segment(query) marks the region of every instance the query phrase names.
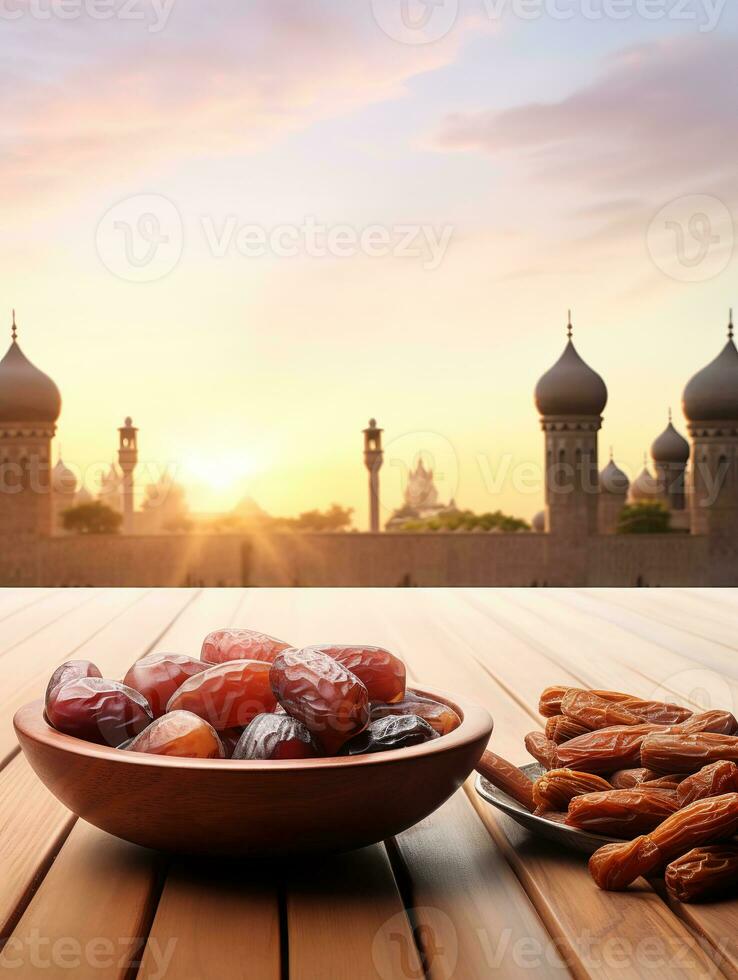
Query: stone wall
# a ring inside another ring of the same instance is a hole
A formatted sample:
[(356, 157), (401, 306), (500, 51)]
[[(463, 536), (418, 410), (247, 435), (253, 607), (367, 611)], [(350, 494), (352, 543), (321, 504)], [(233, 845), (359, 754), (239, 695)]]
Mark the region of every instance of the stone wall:
[(574, 543), (546, 534), (282, 534), (242, 535), (83, 536), (46, 539), (8, 537), (0, 541), (0, 585), (73, 586), (304, 586), (443, 587), (466, 586), (738, 586), (738, 561), (733, 550), (722, 549), (719, 556), (708, 538), (685, 535), (594, 536)]

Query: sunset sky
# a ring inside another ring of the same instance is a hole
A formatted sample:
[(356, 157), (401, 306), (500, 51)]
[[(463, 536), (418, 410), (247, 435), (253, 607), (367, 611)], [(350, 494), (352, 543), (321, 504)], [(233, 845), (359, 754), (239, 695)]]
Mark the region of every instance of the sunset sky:
[[(361, 431), (373, 414), (385, 429), (384, 514), (400, 502), (404, 465), (423, 448), (438, 460), (440, 496), (476, 510), (503, 509), (528, 518), (541, 507), (542, 436), (531, 396), (535, 382), (562, 352), (568, 306), (574, 308), (575, 344), (610, 389), (599, 449), (633, 474), (673, 405), (678, 428), (686, 431), (679, 402), (684, 384), (724, 343), (729, 306), (738, 304), (732, 216), (738, 204), (738, 9), (715, 0), (690, 0), (677, 18), (674, 0), (617, 0), (623, 19), (603, 16), (608, 0), (540, 0), (538, 16), (525, 20), (514, 0), (466, 0), (429, 10), (427, 34), (401, 26), (399, 0), (238, 0), (112, 3), (113, 19), (94, 17), (95, 0), (78, 0), (77, 17), (43, 16), (51, 0), (3, 7), (2, 218), (2, 280), (9, 341), (11, 306), (17, 309), (20, 343), (28, 356), (57, 381), (64, 401), (58, 434), (65, 462), (84, 468), (94, 490), (94, 466), (111, 462), (124, 415), (140, 426), (141, 483), (167, 465), (189, 486), (192, 509), (230, 508), (246, 493), (275, 515), (339, 503), (356, 508), (356, 525), (365, 528), (367, 507)], [(440, 243), (437, 254), (398, 254), (413, 228), (413, 247), (427, 234)], [(353, 247), (351, 237), (372, 228), (372, 255)], [(306, 220), (333, 244), (306, 240)], [(406, 0), (415, 16), (424, 13), (418, 0)]]

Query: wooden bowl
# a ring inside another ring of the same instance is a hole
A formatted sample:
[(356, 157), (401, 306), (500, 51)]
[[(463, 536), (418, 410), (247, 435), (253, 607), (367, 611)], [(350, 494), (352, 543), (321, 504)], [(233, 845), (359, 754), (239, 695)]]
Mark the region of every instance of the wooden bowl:
[(31, 766), (50, 791), (75, 814), (109, 833), (144, 846), (169, 851), (207, 855), (223, 854), (265, 856), (346, 850), (367, 845), (397, 834), (425, 817), (456, 791), (473, 769), (486, 746), (494, 724), (487, 710), (475, 704), (432, 692), (420, 692), (450, 705), (463, 720), (456, 730), (422, 745), (363, 756), (287, 761), (242, 761), (186, 759), (128, 752), (87, 742), (58, 732), (46, 722), (41, 699), (18, 710), (13, 721), (19, 741)]

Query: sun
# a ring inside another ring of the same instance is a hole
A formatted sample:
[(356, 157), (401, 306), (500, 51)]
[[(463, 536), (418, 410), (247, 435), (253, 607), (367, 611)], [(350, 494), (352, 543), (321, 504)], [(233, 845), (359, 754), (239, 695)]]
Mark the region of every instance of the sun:
[(237, 452), (221, 454), (190, 454), (182, 460), (182, 477), (184, 482), (198, 483), (216, 491), (232, 490), (261, 469), (260, 462), (252, 453)]

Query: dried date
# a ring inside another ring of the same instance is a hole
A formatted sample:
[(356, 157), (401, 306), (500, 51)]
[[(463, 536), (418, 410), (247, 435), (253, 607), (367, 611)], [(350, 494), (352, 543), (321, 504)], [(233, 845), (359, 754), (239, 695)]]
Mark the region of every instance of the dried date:
[(167, 707), (168, 711), (187, 710), (205, 719), (218, 731), (234, 727), (244, 727), (258, 714), (272, 711), (276, 703), (270, 682), (270, 665), (266, 662), (251, 660), (237, 660), (215, 665), (187, 679), (172, 696)]
[(641, 747), (641, 759), (642, 765), (659, 773), (683, 772), (694, 773), (705, 766), (718, 761), (738, 761), (738, 737), (705, 732), (694, 734), (659, 732), (653, 732), (646, 736)]
[(635, 789), (617, 789), (577, 796), (570, 801), (566, 824), (589, 832), (629, 839), (653, 830), (668, 817), (680, 809), (675, 792), (662, 789), (650, 789), (645, 784)]
[(225, 751), (218, 734), (207, 721), (187, 711), (174, 711), (157, 718), (127, 746), (127, 751), (178, 757), (212, 759), (225, 757)]
[(390, 704), (402, 700), (405, 694), (406, 676), (405, 665), (399, 658), (385, 649), (373, 646), (347, 645), (317, 645), (304, 648), (305, 651), (321, 652), (341, 664), (357, 677), (366, 686), (370, 701), (378, 701)]
[(590, 873), (599, 887), (608, 890), (619, 890), (625, 888), (641, 875), (647, 875), (695, 847), (720, 841), (734, 835), (738, 829), (738, 793), (730, 793), (722, 796), (699, 800), (671, 815), (652, 832), (628, 842), (607, 845), (596, 852), (589, 861)]
[(656, 726), (644, 724), (637, 726), (621, 726), (587, 733), (566, 742), (558, 747), (558, 758), (561, 766), (587, 772), (606, 773), (633, 767), (641, 761), (641, 745), (645, 738), (655, 730)]
[(316, 651), (291, 649), (280, 652), (271, 667), (270, 678), (273, 691), (277, 699), (291, 716), (302, 722), (318, 741), (328, 755), (335, 754), (346, 741), (363, 731), (369, 720), (369, 700), (366, 686), (348, 669), (327, 655)]
[(541, 814), (547, 811), (566, 811), (571, 800), (580, 795), (602, 791), (608, 791), (612, 789), (611, 784), (601, 777), (594, 774), (577, 772), (569, 769), (556, 769), (548, 772), (537, 779), (533, 785), (533, 801), (536, 807), (536, 813)]
[(51, 693), (46, 708), (46, 715), (50, 724), (59, 731), (84, 740), (115, 747), (144, 730), (154, 719), (147, 700), (138, 692), (118, 682), (90, 676), (72, 680), (57, 686)]
[(277, 760), (314, 758), (320, 754), (312, 735), (302, 723), (286, 714), (265, 713), (256, 716), (245, 729), (232, 754), (233, 760)]
[(461, 720), (456, 712), (446, 704), (423, 697), (411, 691), (407, 691), (405, 698), (398, 702), (391, 704), (376, 701), (371, 704), (371, 721), (377, 720), (388, 715), (416, 715), (422, 718), (440, 735), (448, 734), (461, 724)]
[(219, 629), (208, 634), (203, 642), (201, 653), (201, 660), (211, 664), (217, 664), (234, 660), (257, 660), (271, 663), (280, 652), (291, 647), (291, 644), (264, 633), (248, 629)]
[(686, 903), (704, 900), (710, 900), (738, 893), (738, 846), (728, 844), (698, 847), (678, 858), (666, 867), (665, 880), (667, 891), (673, 899)]
[(530, 755), (538, 761), (540, 765), (547, 769), (555, 769), (560, 767), (560, 762), (558, 754), (558, 747), (555, 742), (549, 739), (541, 732), (532, 732), (525, 736), (525, 746)]
[(533, 782), (516, 766), (493, 752), (486, 750), (483, 754), (476, 767), (477, 772), (490, 783), (511, 797), (531, 812), (535, 809), (533, 794)]
[(718, 761), (701, 769), (681, 782), (678, 787), (677, 794), (681, 806), (686, 806), (696, 800), (721, 795), (728, 792), (738, 791), (738, 766), (732, 761)]
[(175, 691), (190, 677), (200, 673), (208, 668), (207, 664), (188, 656), (168, 653), (153, 653), (143, 657), (131, 666), (124, 678), (123, 683), (140, 692), (148, 701), (156, 719), (166, 712), (168, 703)]
[(101, 678), (102, 674), (97, 666), (88, 660), (70, 660), (58, 667), (53, 673), (48, 683), (45, 696), (45, 706), (47, 706), (52, 692), (58, 687), (67, 682), (87, 677)]
[(423, 719), (415, 715), (402, 715), (398, 716), (388, 716), (371, 722), (364, 731), (344, 744), (341, 750), (341, 754), (353, 756), (404, 748), (424, 743), (439, 737), (438, 733)]
[(546, 737), (558, 745), (573, 738), (585, 733), (590, 730), (573, 720), (562, 715), (554, 715), (547, 719), (545, 727), (545, 733)]
[(592, 692), (572, 689), (565, 694), (561, 702), (561, 711), (563, 715), (570, 718), (590, 731), (615, 726), (634, 726), (642, 723), (642, 719), (637, 715), (623, 707), (623, 704), (609, 701)]

